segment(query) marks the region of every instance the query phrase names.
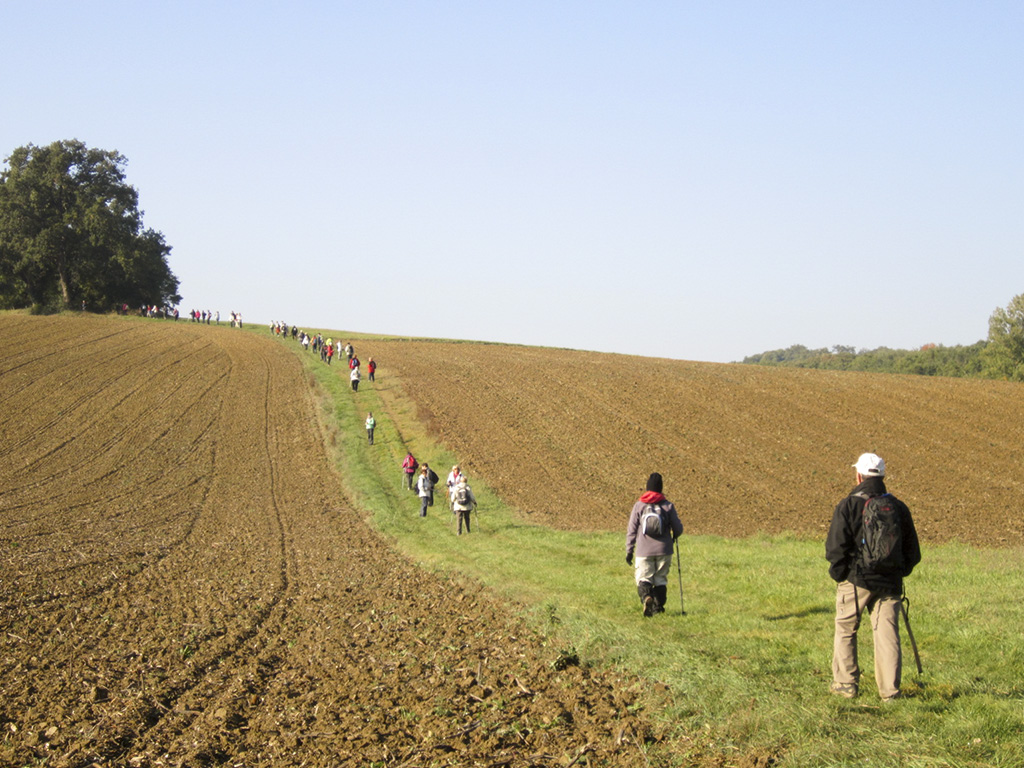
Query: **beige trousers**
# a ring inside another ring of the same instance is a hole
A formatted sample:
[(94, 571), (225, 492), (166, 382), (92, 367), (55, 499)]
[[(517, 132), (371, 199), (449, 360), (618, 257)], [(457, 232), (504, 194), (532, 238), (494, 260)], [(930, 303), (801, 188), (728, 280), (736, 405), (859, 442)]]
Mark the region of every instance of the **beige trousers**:
[(654, 586), (666, 586), (672, 562), (672, 555), (644, 557), (636, 557), (634, 561), (634, 570), (635, 580), (638, 585), (641, 581), (645, 581)]
[(870, 591), (845, 580), (837, 585), (834, 645), (832, 668), (834, 683), (858, 685), (860, 674), (857, 649), (857, 634), (861, 617), (866, 608), (869, 612), (874, 640), (875, 676), (879, 695), (884, 699), (892, 698), (899, 693), (901, 682), (902, 659), (899, 632), (900, 598)]

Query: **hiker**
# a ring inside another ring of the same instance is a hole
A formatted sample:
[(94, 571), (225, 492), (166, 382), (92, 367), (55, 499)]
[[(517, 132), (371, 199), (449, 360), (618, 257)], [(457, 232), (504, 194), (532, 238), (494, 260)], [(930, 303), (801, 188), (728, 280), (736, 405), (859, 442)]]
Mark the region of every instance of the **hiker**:
[(361, 376), (358, 366), (351, 369), (350, 377), (351, 385), (353, 391), (358, 391), (358, 387)]
[[(846, 698), (857, 697), (860, 673), (857, 651), (857, 634), (864, 609), (870, 613), (874, 643), (876, 683), (881, 700), (888, 702), (900, 698), (902, 657), (899, 633), (899, 618), (903, 593), (903, 580), (921, 560), (919, 542), (910, 512), (905, 504), (888, 493), (883, 479), (886, 473), (885, 461), (874, 453), (864, 453), (854, 463), (856, 486), (835, 508), (826, 543), (826, 558), (830, 564), (829, 573), (837, 585), (831, 692)], [(882, 532), (881, 539), (890, 542), (882, 551), (872, 543), (879, 538), (871, 533), (877, 529)]]
[(458, 483), (461, 473), (460, 469), (458, 465), (454, 465), (446, 480), (446, 491), (449, 507), (454, 513), (454, 493), (455, 487)]
[(369, 446), (374, 444), (374, 438), (375, 420), (371, 411), (369, 412), (365, 422), (365, 426), (367, 433)]
[(470, 532), (470, 513), (477, 508), (477, 501), (464, 475), (460, 475), (451, 495), (453, 511), (457, 518), (458, 535), (462, 535), (463, 522), (468, 535)]
[(433, 484), (431, 481), (431, 475), (428, 465), (425, 463), (421, 466), (416, 488), (421, 503), (420, 512), (420, 517), (426, 517), (428, 506), (432, 505)]
[(648, 617), (664, 611), (666, 602), (668, 577), (671, 565), (675, 540), (683, 533), (683, 526), (674, 505), (663, 496), (663, 479), (659, 473), (652, 473), (648, 479), (645, 491), (634, 505), (629, 518), (626, 540), (626, 563), (634, 566), (634, 573), (638, 594), (643, 607), (643, 616)]
[(408, 451), (406, 456), (402, 463), (403, 479), (403, 489), (407, 489), (414, 490), (416, 473), (418, 468), (418, 463), (411, 451)]
[(369, 357), (367, 365), (368, 365), (368, 381), (375, 382), (375, 373), (377, 365), (373, 358)]

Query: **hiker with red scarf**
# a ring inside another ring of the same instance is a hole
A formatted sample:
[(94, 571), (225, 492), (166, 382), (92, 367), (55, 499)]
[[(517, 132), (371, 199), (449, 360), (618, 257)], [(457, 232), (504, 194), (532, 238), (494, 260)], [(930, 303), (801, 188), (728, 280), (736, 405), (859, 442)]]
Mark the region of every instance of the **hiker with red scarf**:
[(683, 526), (674, 505), (663, 495), (663, 481), (660, 473), (652, 473), (647, 481), (646, 490), (634, 505), (628, 522), (626, 540), (626, 564), (633, 565), (637, 591), (643, 606), (643, 616), (648, 617), (664, 611), (667, 595), (668, 576), (671, 566), (675, 540), (683, 533)]

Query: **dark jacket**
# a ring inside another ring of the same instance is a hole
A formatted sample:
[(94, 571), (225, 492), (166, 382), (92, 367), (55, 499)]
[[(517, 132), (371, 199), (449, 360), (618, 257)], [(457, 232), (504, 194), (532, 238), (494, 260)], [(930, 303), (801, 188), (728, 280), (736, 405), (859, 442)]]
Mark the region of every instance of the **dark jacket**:
[(859, 561), (858, 550), (863, 537), (862, 513), (867, 499), (858, 495), (877, 496), (887, 493), (883, 477), (867, 477), (858, 485), (839, 503), (835, 509), (826, 542), (826, 558), (830, 564), (829, 575), (837, 582), (848, 581), (867, 590), (898, 596), (903, 592), (902, 578), (909, 575), (921, 559), (920, 544), (909, 509), (902, 501), (896, 500), (902, 519), (902, 539), (905, 568), (901, 574), (881, 573), (865, 569)]
[[(627, 554), (639, 557), (649, 557), (673, 555), (673, 541), (683, 533), (683, 526), (674, 505), (659, 493), (645, 492), (634, 505), (627, 525), (626, 548)], [(642, 515), (648, 505), (656, 505), (661, 507), (667, 526), (660, 537), (650, 537), (639, 531)]]

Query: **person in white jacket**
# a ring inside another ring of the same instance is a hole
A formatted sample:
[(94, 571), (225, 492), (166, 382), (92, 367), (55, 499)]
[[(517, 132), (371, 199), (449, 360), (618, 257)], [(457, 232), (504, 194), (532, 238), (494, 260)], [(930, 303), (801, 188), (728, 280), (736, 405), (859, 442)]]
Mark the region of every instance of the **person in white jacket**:
[(425, 518), (427, 514), (427, 507), (431, 505), (434, 485), (432, 481), (428, 465), (425, 462), (421, 467), (416, 486), (417, 494), (421, 501), (420, 516)]
[(454, 465), (446, 480), (446, 490), (449, 507), (454, 513), (454, 495), (455, 487), (458, 483), (461, 476), (461, 472), (458, 465)]

